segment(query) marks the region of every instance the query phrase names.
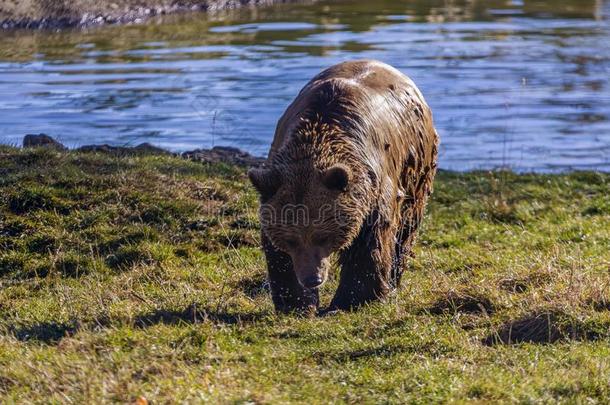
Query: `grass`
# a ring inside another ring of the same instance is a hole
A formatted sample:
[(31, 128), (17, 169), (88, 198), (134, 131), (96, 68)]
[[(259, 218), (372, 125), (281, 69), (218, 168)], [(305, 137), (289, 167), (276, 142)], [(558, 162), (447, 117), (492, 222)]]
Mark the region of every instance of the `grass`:
[[(401, 290), (388, 300), (355, 312), (310, 319), (274, 315), (266, 287), (264, 261), (258, 247), (257, 198), (242, 169), (223, 165), (205, 165), (167, 156), (116, 156), (0, 147), (0, 403), (131, 402), (141, 396), (154, 403), (187, 402), (269, 403), (276, 402), (418, 403), (464, 401), (604, 403), (610, 395), (610, 247), (610, 175), (584, 172), (561, 175), (518, 175), (508, 172), (440, 173), (414, 258), (409, 265)], [(327, 304), (337, 282), (336, 273), (322, 291)]]

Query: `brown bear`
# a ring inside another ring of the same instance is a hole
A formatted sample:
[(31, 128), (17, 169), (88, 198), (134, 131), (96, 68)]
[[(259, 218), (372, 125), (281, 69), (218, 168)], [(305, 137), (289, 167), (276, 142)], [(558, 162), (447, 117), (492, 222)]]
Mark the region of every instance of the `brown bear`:
[(315, 311), (319, 304), (318, 289), (326, 280), (331, 254), (336, 253), (341, 270), (339, 286), (328, 310), (353, 309), (365, 303), (384, 298), (399, 282), (405, 257), (409, 256), (421, 221), (436, 171), (439, 138), (433, 124), (431, 111), (417, 87), (410, 79), (389, 65), (376, 61), (365, 60), (341, 63), (321, 72), (304, 87), (279, 121), (265, 166), (249, 170), (249, 178), (260, 194), (260, 216), (262, 231), (262, 246), (266, 257), (272, 297), (276, 310), (282, 312)]

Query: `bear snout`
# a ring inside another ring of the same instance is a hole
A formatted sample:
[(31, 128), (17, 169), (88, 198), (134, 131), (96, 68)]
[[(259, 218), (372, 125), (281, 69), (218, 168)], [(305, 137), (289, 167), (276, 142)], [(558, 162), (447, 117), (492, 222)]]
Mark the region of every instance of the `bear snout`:
[(321, 264), (307, 268), (297, 267), (295, 271), (299, 284), (303, 287), (307, 289), (314, 289), (320, 287), (326, 280), (327, 268), (326, 270), (326, 265), (323, 261)]
[(318, 274), (306, 278), (303, 282), (303, 287), (310, 289), (313, 289), (319, 287), (323, 284), (324, 280), (322, 276)]
[(328, 259), (320, 257), (319, 252), (302, 252), (302, 254), (295, 255), (293, 258), (294, 270), (298, 281), (301, 286), (307, 289), (314, 289), (320, 287), (326, 280), (328, 265)]

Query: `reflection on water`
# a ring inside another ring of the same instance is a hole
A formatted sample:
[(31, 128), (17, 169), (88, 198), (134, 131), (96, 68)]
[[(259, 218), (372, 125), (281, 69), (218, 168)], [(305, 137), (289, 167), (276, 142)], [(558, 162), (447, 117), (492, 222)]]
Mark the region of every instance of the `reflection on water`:
[(462, 170), (506, 166), (519, 170), (610, 169), (610, 1), (597, 0), (427, 1), (323, 1), (313, 5), (280, 6), (210, 15), (200, 14), (154, 20), (145, 25), (101, 28), (83, 32), (0, 33), (0, 142), (17, 144), (25, 133), (45, 132), (72, 146), (90, 143), (135, 144), (146, 141), (177, 151), (222, 144), (237, 146), (259, 155), (265, 155), (278, 117), (308, 79), (325, 67), (347, 59), (376, 58), (394, 65), (416, 81), (432, 107), (443, 142), (441, 168)]

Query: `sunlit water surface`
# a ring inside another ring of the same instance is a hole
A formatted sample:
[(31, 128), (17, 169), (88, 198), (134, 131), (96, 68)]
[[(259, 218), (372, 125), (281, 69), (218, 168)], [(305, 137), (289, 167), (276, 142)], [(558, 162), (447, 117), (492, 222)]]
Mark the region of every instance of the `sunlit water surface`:
[(414, 79), (431, 105), (442, 141), (441, 168), (461, 170), (507, 167), (522, 171), (550, 171), (580, 169), (610, 170), (610, 1), (596, 0), (549, 1), (366, 1), (323, 1), (316, 4), (289, 5), (211, 15), (199, 14), (158, 19), (143, 25), (98, 28), (85, 31), (47, 32), (0, 32), (0, 143), (19, 144), (25, 133), (48, 133), (69, 146), (97, 143), (128, 145), (148, 142), (177, 151), (217, 145), (234, 145), (257, 155), (266, 155), (279, 116), (304, 84), (321, 69), (346, 59), (373, 58), (390, 63)]

